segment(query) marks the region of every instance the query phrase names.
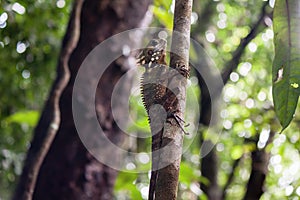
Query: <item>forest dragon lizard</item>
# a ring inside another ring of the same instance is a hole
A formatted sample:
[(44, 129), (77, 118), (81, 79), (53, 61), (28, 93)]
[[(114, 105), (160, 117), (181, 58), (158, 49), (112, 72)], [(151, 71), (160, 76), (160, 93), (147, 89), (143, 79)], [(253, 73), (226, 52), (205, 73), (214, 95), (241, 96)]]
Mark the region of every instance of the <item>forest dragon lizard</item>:
[(145, 49), (143, 49), (137, 57), (137, 64), (142, 65), (145, 69), (141, 82), (141, 92), (143, 103), (148, 115), (149, 119), (152, 136), (152, 172), (150, 181), (149, 196), (149, 200), (155, 199), (155, 190), (158, 174), (160, 154), (160, 150), (162, 147), (163, 130), (164, 124), (169, 117), (173, 117), (181, 128), (184, 131), (180, 123), (182, 119), (176, 115), (177, 110), (174, 106), (179, 102), (174, 91), (171, 91), (168, 87), (168, 81), (170, 76), (174, 76), (174, 71), (178, 74), (176, 70), (172, 70), (168, 67), (165, 59), (167, 42), (163, 39), (152, 39), (148, 44)]

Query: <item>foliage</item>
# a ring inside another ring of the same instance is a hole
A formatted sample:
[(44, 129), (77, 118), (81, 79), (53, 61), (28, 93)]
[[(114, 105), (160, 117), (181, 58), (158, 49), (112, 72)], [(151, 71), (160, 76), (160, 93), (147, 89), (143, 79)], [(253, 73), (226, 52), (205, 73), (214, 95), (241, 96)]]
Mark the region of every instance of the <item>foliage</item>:
[[(230, 82), (224, 87), (223, 100), (225, 104), (220, 113), (222, 120), (223, 130), (219, 136), (208, 135), (207, 138), (219, 138), (215, 146), (219, 160), (218, 182), (223, 187), (227, 181), (230, 174), (234, 169), (234, 178), (227, 191), (226, 199), (242, 199), (244, 194), (251, 170), (251, 151), (264, 148), (271, 154), (266, 182), (266, 190), (261, 199), (278, 199), (293, 198), (300, 194), (300, 186), (299, 177), (295, 173), (299, 168), (299, 155), (298, 151), (299, 145), (299, 114), (296, 112), (294, 123), (286, 130), (285, 135), (276, 134), (272, 143), (267, 145), (266, 141), (272, 132), (278, 133), (279, 125), (275, 117), (275, 113), (273, 109), (271, 88), (272, 84), (272, 71), (270, 67), (274, 56), (272, 19), (268, 17), (263, 21), (267, 25), (247, 47), (237, 68), (230, 76)], [(240, 42), (251, 30), (251, 26), (258, 18), (264, 2), (250, 1), (208, 1), (195, 2), (192, 23), (193, 35), (204, 47), (220, 70), (224, 68), (224, 63), (232, 58), (231, 54), (238, 46)], [(199, 186), (199, 182), (203, 184), (208, 184), (207, 180), (201, 176), (199, 166), (200, 162), (199, 140), (198, 136), (190, 143), (187, 135), (184, 142), (189, 146), (182, 159), (179, 190), (181, 194), (177, 196), (181, 199), (206, 199), (205, 195)], [(152, 25), (160, 25), (171, 28), (172, 7), (166, 7), (161, 1), (157, 0), (152, 8), (155, 17)], [(195, 112), (195, 108), (189, 109), (187, 103), (186, 119), (189, 123), (194, 120), (188, 116)], [(197, 78), (193, 76), (189, 79), (196, 82), (189, 90), (197, 91)], [(233, 169), (233, 163), (240, 158), (237, 168)], [(197, 56), (192, 48), (190, 56)], [(142, 149), (150, 147), (148, 142)], [(144, 197), (145, 190), (140, 190)], [(134, 128), (130, 130), (140, 132)], [(272, 4), (267, 8), (272, 9)], [(192, 130), (192, 134), (197, 134)], [(142, 175), (138, 179), (146, 176)]]
[(276, 113), (284, 130), (290, 123), (294, 115), (300, 92), (300, 69), (299, 65), (300, 63), (299, 30), (300, 23), (299, 18), (300, 12), (297, 8), (300, 6), (298, 1), (276, 1), (273, 18), (274, 20), (274, 28), (275, 36), (274, 40), (275, 48), (275, 56), (273, 64), (273, 93), (274, 105)]
[[(27, 1), (21, 0), (17, 3), (10, 1), (0, 1), (0, 56), (1, 62), (0, 73), (1, 83), (0, 88), (2, 92), (0, 104), (0, 186), (0, 199), (7, 199), (9, 194), (13, 190), (16, 179), (22, 168), (22, 160), (24, 156), (40, 111), (48, 93), (49, 87), (55, 75), (55, 70), (60, 43), (68, 18), (70, 3), (63, 0), (53, 1)], [(279, 131), (279, 125), (275, 119), (272, 102), (271, 86), (272, 82), (271, 71), (272, 60), (274, 55), (272, 21), (269, 17), (264, 20), (268, 26), (249, 44), (245, 51), (236, 71), (231, 74), (229, 82), (224, 89), (223, 98), (225, 105), (220, 112), (222, 129), (221, 135), (207, 135), (218, 139), (215, 146), (219, 161), (219, 183), (223, 187), (232, 171), (233, 162), (237, 159), (242, 159), (234, 172), (234, 179), (227, 191), (227, 199), (242, 199), (250, 173), (251, 159), (250, 152), (257, 148), (265, 148), (271, 155), (266, 183), (266, 190), (261, 199), (291, 199), (300, 195), (299, 162), (300, 135), (299, 131), (300, 113), (295, 113), (294, 120), (284, 134), (276, 134), (273, 142), (267, 146), (266, 139), (272, 131)], [(241, 39), (247, 35), (251, 29), (251, 24), (257, 20), (263, 1), (234, 1), (230, 0), (218, 1), (205, 0), (195, 1), (192, 23), (193, 32), (195, 39), (199, 40), (220, 70), (224, 67), (224, 63), (232, 58), (231, 53), (237, 48)], [(179, 190), (181, 199), (207, 199), (198, 184), (208, 184), (208, 180), (200, 176), (200, 163), (199, 134), (194, 138), (185, 135), (185, 144), (188, 148), (184, 154), (182, 159)], [(148, 190), (149, 178), (148, 173), (134, 173), (120, 172), (115, 187), (115, 194), (117, 199), (146, 199)], [(137, 123), (129, 127), (129, 131), (145, 136), (150, 134), (146, 115), (138, 94), (132, 96), (130, 100), (131, 110), (131, 118)], [(151, 9), (154, 14), (153, 26), (172, 28), (173, 11), (174, 3), (170, 0), (155, 0)], [(128, 160), (128, 170), (134, 171), (150, 169), (150, 158), (143, 153), (150, 150), (150, 141), (145, 142), (137, 139), (129, 148), (138, 152), (140, 156), (136, 159)], [(196, 101), (200, 93), (197, 83), (197, 78), (192, 74), (190, 81), (187, 100)], [(198, 121), (195, 109), (188, 106), (195, 103), (187, 103), (186, 116), (186, 122)], [(190, 126), (187, 130), (192, 134), (196, 134), (197, 127)], [(192, 52), (191, 56), (197, 56), (196, 52)], [(199, 131), (206, 131), (202, 127)]]
[(0, 1), (0, 61), (1, 59), (0, 76), (1, 82), (0, 89), (1, 93), (0, 110), (0, 181), (0, 198), (6, 199), (13, 189), (16, 182), (17, 175), (21, 172), (23, 159), (30, 140), (33, 128), (37, 121), (41, 109), (44, 102), (47, 97), (48, 91), (55, 74), (55, 70), (61, 39), (63, 35), (68, 17), (69, 9), (64, 0), (54, 1), (11, 1)]

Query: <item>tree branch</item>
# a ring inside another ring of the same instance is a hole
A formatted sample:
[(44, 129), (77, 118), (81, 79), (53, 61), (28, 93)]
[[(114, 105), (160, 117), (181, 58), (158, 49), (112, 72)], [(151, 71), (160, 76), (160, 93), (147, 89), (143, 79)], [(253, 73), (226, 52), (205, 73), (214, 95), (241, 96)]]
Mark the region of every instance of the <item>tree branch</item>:
[[(183, 119), (185, 106), (186, 94), (186, 78), (189, 72), (189, 67), (188, 63), (189, 57), (190, 35), (190, 30), (192, 6), (192, 0), (176, 0), (175, 4), (174, 23), (171, 48), (170, 66), (180, 72), (184, 76), (175, 76), (169, 79), (168, 89), (175, 91), (179, 91), (176, 96), (178, 100), (173, 107), (175, 108), (177, 116)], [(177, 191), (179, 171), (182, 151), (183, 137), (182, 127), (180, 127), (174, 117), (168, 117), (168, 123), (165, 123), (162, 141), (162, 146), (169, 146), (163, 148), (160, 157), (159, 166), (168, 166), (163, 168), (159, 167), (156, 187), (155, 200), (175, 200), (177, 196)]]
[(243, 154), (239, 159), (234, 160), (232, 167), (232, 170), (224, 186), (221, 199), (225, 199), (226, 195), (226, 192), (230, 185), (233, 181), (234, 177), (234, 173), (242, 158), (243, 158)]
[(68, 63), (70, 56), (77, 44), (80, 33), (80, 17), (82, 5), (84, 0), (76, 0), (74, 4), (70, 19), (60, 54), (57, 66), (57, 76), (49, 95), (49, 98), (46, 104), (38, 124), (35, 130), (35, 136), (32, 142), (25, 161), (23, 170), (13, 198), (15, 200), (31, 200), (35, 187), (38, 174), (42, 163), (59, 128), (61, 119), (60, 114), (59, 102), (61, 95), (70, 79), (70, 75)]
[(275, 132), (271, 130), (268, 140), (264, 148), (262, 149), (255, 149), (251, 154), (252, 161), (250, 178), (249, 179), (247, 186), (247, 190), (243, 199), (245, 200), (260, 199), (261, 196), (264, 192), (264, 186), (265, 180), (268, 170), (269, 159), (270, 153), (265, 150), (267, 149), (265, 149), (268, 144), (272, 142), (275, 134)]
[(261, 25), (264, 21), (264, 19), (268, 14), (266, 10), (266, 8), (269, 3), (269, 1), (266, 1), (262, 7), (260, 16), (258, 20), (252, 25), (252, 28), (248, 35), (244, 38), (241, 41), (239, 45), (236, 50), (232, 53), (232, 59), (226, 63), (224, 68), (223, 69), (222, 73), (222, 77), (224, 84), (225, 85), (229, 79), (230, 75), (237, 67), (239, 63), (241, 57), (247, 45), (261, 32), (260, 27), (261, 29)]
[[(226, 62), (223, 69), (221, 74), (224, 85), (218, 85), (217, 88), (211, 88), (211, 92), (209, 92), (205, 82), (198, 72), (197, 77), (199, 79), (199, 83), (201, 91), (201, 104), (200, 123), (206, 125), (210, 124), (211, 114), (211, 100), (218, 97), (222, 92), (224, 86), (228, 81), (231, 73), (236, 70), (240, 61), (242, 55), (247, 45), (262, 31), (261, 27), (265, 17), (269, 15), (266, 10), (268, 4), (267, 0), (262, 7), (261, 11), (260, 16), (256, 22), (252, 25), (252, 29), (246, 37), (241, 40), (240, 44), (232, 54), (232, 59)], [(215, 77), (211, 74), (210, 76), (210, 71), (207, 71), (206, 78), (207, 79), (212, 81)], [(203, 60), (199, 61), (200, 65), (204, 67), (207, 62), (203, 63)], [(197, 52), (201, 51), (198, 48)]]
[[(201, 160), (201, 175), (207, 179), (208, 180), (208, 184), (203, 183), (201, 184), (200, 185), (201, 190), (206, 194), (208, 199), (213, 200), (219, 200), (221, 195), (221, 192), (218, 183), (218, 158), (217, 153), (215, 148), (211, 147), (214, 146), (213, 142), (210, 140), (205, 140), (204, 145), (201, 147), (205, 146), (210, 149), (211, 148), (212, 148), (207, 155), (203, 156), (204, 155), (201, 155), (202, 159)], [(202, 149), (201, 154), (205, 153), (206, 151)]]
[[(213, 124), (218, 121), (215, 119), (211, 119), (212, 113), (212, 102), (219, 98), (224, 86), (228, 81), (231, 73), (237, 69), (241, 57), (246, 47), (262, 30), (262, 24), (265, 17), (269, 15), (266, 10), (266, 8), (269, 2), (267, 0), (262, 7), (261, 12), (257, 21), (251, 26), (252, 28), (247, 36), (241, 40), (240, 44), (237, 48), (232, 54), (232, 59), (226, 62), (223, 69), (222, 76), (223, 81), (224, 85), (211, 88), (211, 92), (209, 91), (205, 81), (201, 75), (202, 74), (197, 73), (197, 77), (199, 81), (199, 85), (201, 90), (201, 101), (200, 118), (199, 123), (208, 126), (209, 124)], [(213, 168), (217, 167), (207, 159), (203, 158), (201, 164), (201, 170), (203, 177), (206, 172), (204, 168), (214, 169)], [(196, 62), (203, 68), (210, 68), (209, 64), (200, 54), (198, 57), (199, 60)], [(215, 185), (209, 185), (209, 187), (201, 186), (201, 187), (209, 197), (211, 192), (208, 191), (212, 190), (217, 190), (213, 188), (219, 188)], [(223, 190), (222, 196), (224, 197), (227, 188), (230, 184), (233, 178), (234, 173), (229, 176), (228, 182)], [(205, 79), (208, 80), (214, 80), (213, 72), (206, 70)], [(206, 175), (210, 182), (212, 183), (216, 182), (217, 175), (211, 176)], [(234, 162), (233, 171), (238, 162), (238, 160)], [(215, 154), (215, 149), (212, 149), (210, 155)], [(201, 52), (202, 50), (196, 48), (196, 52)], [(204, 142), (203, 140), (201, 144)], [(209, 142), (211, 141), (204, 141)]]

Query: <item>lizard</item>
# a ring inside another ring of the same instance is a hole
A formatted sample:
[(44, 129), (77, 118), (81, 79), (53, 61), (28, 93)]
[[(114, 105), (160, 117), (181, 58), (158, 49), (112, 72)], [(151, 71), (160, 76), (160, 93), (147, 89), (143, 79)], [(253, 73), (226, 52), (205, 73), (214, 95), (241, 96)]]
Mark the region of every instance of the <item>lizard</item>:
[(168, 80), (172, 73), (168, 70), (171, 69), (167, 66), (166, 57), (166, 49), (167, 43), (165, 39), (152, 39), (145, 48), (141, 51), (137, 57), (137, 64), (142, 66), (146, 69), (141, 79), (141, 94), (143, 103), (147, 113), (152, 135), (152, 171), (150, 180), (149, 195), (149, 200), (153, 200), (155, 196), (155, 191), (156, 183), (158, 175), (158, 167), (160, 154), (159, 149), (162, 148), (163, 128), (165, 122), (169, 117), (173, 117), (184, 133), (186, 133), (181, 126), (180, 121), (183, 122), (183, 120), (176, 115), (176, 111), (173, 105), (176, 105), (178, 100), (175, 93), (168, 88)]
[[(152, 169), (150, 181), (149, 192), (149, 200), (153, 200), (154, 196), (156, 183), (159, 158), (157, 151), (160, 147), (162, 143), (162, 139), (163, 129), (157, 131), (159, 125), (153, 121), (157, 121), (151, 117), (150, 109), (154, 109), (153, 105), (162, 105), (162, 100), (166, 92), (167, 79), (163, 80), (157, 82), (160, 76), (166, 72), (166, 65), (167, 65), (165, 57), (166, 57), (166, 40), (162, 39), (152, 39), (148, 44), (145, 49), (143, 49), (137, 57), (137, 63), (145, 68), (145, 72), (143, 74), (141, 80), (141, 94), (143, 103), (147, 113), (152, 135)], [(156, 151), (157, 153), (153, 153)]]

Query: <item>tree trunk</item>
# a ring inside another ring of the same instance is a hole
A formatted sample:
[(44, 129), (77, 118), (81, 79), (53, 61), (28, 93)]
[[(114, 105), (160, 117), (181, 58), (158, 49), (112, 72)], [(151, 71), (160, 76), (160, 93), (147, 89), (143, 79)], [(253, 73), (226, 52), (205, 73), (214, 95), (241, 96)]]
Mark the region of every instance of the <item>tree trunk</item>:
[[(216, 106), (221, 94), (221, 90), (219, 88), (219, 84), (214, 85), (216, 78), (213, 74), (211, 69), (212, 69), (211, 63), (207, 59), (203, 50), (196, 47), (196, 50), (199, 55), (197, 62), (202, 71), (201, 74), (197, 72), (197, 77), (199, 81), (199, 85), (201, 92), (200, 112), (200, 116), (199, 123), (207, 127), (210, 125), (215, 125), (218, 121), (217, 114), (211, 112), (219, 110), (216, 107)], [(204, 133), (200, 133), (201, 158), (201, 162), (200, 166), (201, 174), (204, 177), (208, 180), (208, 184), (201, 183), (200, 187), (210, 200), (220, 200), (221, 195), (219, 186), (218, 181), (218, 156), (216, 150), (212, 141), (208, 139), (204, 139), (203, 134)], [(214, 108), (211, 106), (215, 106)]]
[(59, 102), (63, 91), (68, 83), (70, 78), (69, 61), (71, 54), (77, 45), (80, 33), (80, 17), (83, 1), (84, 0), (75, 0), (71, 14), (71, 18), (69, 21), (67, 29), (62, 45), (57, 66), (57, 75), (50, 92), (50, 94), (40, 118), (39, 122), (35, 130), (35, 136), (28, 151), (20, 178), (13, 197), (14, 200), (31, 200), (35, 189), (38, 175), (42, 164), (56, 135), (61, 122), (61, 114), (59, 106)]
[[(60, 102), (61, 115), (62, 121), (56, 137), (42, 165), (37, 182), (37, 186), (33, 198), (38, 200), (57, 199), (113, 199), (113, 186), (118, 172), (98, 162), (86, 149), (83, 145), (78, 135), (74, 124), (72, 112), (72, 94), (75, 78), (81, 64), (90, 51), (101, 42), (112, 35), (128, 29), (134, 28), (139, 26), (150, 4), (150, 0), (142, 1), (125, 0), (121, 1), (112, 1), (104, 0), (100, 1), (92, 0), (86, 0), (83, 5), (81, 20), (81, 28), (79, 42), (70, 59), (69, 63), (71, 75), (71, 79), (63, 93)], [(98, 88), (95, 107), (98, 115), (106, 117), (99, 119), (101, 126), (105, 126), (105, 133), (110, 140), (117, 144), (121, 142), (123, 137), (122, 132), (116, 124), (113, 118), (110, 107), (111, 103), (111, 94), (115, 84), (126, 71), (126, 67), (123, 66), (123, 62), (113, 62), (102, 77), (99, 83), (105, 90)], [(80, 90), (84, 91), (87, 85), (82, 85)], [(130, 83), (123, 86), (126, 89), (130, 88)], [(86, 127), (86, 131), (92, 131), (90, 127)], [(107, 50), (108, 53), (113, 51), (113, 48)]]
[(260, 199), (260, 198), (264, 192), (264, 190), (265, 180), (268, 173), (268, 168), (270, 156), (270, 151), (269, 153), (266, 149), (267, 145), (271, 143), (273, 140), (275, 133), (275, 131), (271, 130), (268, 140), (264, 148), (260, 149), (255, 149), (251, 154), (252, 162), (251, 167), (251, 171), (249, 180), (247, 184), (247, 189), (245, 195), (243, 199), (246, 200), (253, 200)]
[[(169, 79), (168, 83), (168, 87), (171, 91), (180, 90), (175, 98), (178, 98), (173, 108), (178, 112), (176, 114), (183, 120), (186, 100), (186, 79), (189, 75), (189, 66), (190, 30), (192, 7), (192, 0), (175, 0), (174, 25), (172, 36), (170, 67), (174, 68), (179, 71), (183, 72), (182, 76), (175, 76)], [(155, 200), (173, 200), (177, 199), (178, 180), (179, 174), (182, 151), (183, 139), (183, 134), (182, 127), (180, 127), (174, 118), (170, 118), (170, 123), (165, 123), (162, 141), (162, 146), (169, 144), (169, 148), (163, 148), (160, 155), (159, 166), (167, 166), (158, 170), (157, 182), (155, 190)], [(167, 101), (173, 97), (169, 96), (167, 100)], [(171, 110), (167, 110), (168, 113)]]
[[(206, 178), (209, 182), (206, 184), (201, 184), (200, 186), (203, 191), (207, 196), (209, 200), (220, 200), (220, 188), (218, 184), (218, 157), (215, 148), (213, 148), (207, 155), (202, 158), (201, 167), (201, 172), (202, 176)], [(207, 146), (213, 145), (213, 144), (210, 140), (206, 140), (205, 142)]]
[(246, 200), (258, 200), (264, 192), (264, 184), (268, 169), (269, 152), (268, 154), (265, 149), (262, 150), (256, 150), (252, 152), (252, 166), (251, 173), (247, 186), (247, 190), (245, 195), (243, 199)]

